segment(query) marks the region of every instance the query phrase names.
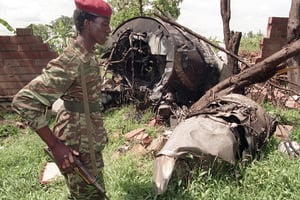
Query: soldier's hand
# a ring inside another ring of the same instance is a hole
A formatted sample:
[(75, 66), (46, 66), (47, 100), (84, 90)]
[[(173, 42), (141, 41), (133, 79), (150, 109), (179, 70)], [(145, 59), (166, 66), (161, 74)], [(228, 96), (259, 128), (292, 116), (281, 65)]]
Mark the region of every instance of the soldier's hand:
[(56, 137), (52, 132), (48, 126), (44, 126), (36, 131), (41, 138), (45, 141), (51, 151), (56, 162), (58, 166), (63, 173), (71, 173), (73, 170), (72, 165), (74, 162), (73, 155), (78, 156), (79, 154), (78, 152), (74, 150), (67, 146)]
[(73, 166), (72, 168), (74, 161), (73, 156), (78, 156), (79, 154), (78, 152), (67, 146), (63, 143), (61, 141), (57, 140), (57, 141), (51, 148), (52, 153), (59, 166), (58, 166), (64, 174), (65, 173), (72, 173), (73, 171)]

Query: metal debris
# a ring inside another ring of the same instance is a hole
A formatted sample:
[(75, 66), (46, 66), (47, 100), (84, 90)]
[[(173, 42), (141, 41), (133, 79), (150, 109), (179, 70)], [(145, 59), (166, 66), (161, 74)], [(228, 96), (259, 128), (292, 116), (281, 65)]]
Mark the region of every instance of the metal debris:
[(300, 154), (300, 144), (295, 141), (282, 141), (278, 146), (278, 150), (283, 153), (287, 154), (294, 157), (298, 157)]
[(258, 155), (261, 149), (268, 140), (275, 130), (276, 124), (275, 120), (269, 116), (267, 114), (260, 105), (245, 96), (236, 94), (230, 94), (214, 101), (205, 108), (197, 113), (194, 113), (186, 119), (178, 124), (170, 137), (164, 146), (157, 154), (154, 163), (154, 171), (153, 180), (155, 184), (155, 188), (158, 195), (165, 192), (177, 159), (191, 154), (196, 157), (201, 157), (206, 156), (208, 160), (212, 157), (218, 158), (231, 164), (235, 164), (237, 160), (241, 160), (247, 157), (253, 158)]
[[(225, 63), (214, 53), (211, 47), (202, 41), (180, 29), (160, 20), (148, 17), (137, 17), (128, 20), (122, 24), (113, 32), (110, 44), (110, 52), (105, 55), (107, 62), (106, 74), (110, 73), (114, 82), (107, 82), (103, 84), (103, 93), (111, 96), (111, 102), (105, 102), (115, 104), (133, 101), (138, 104), (143, 108), (153, 106), (168, 118), (174, 103), (180, 106), (184, 105), (189, 106), (201, 96), (208, 89), (218, 83), (221, 71)], [(122, 86), (121, 92), (115, 90), (117, 85)]]

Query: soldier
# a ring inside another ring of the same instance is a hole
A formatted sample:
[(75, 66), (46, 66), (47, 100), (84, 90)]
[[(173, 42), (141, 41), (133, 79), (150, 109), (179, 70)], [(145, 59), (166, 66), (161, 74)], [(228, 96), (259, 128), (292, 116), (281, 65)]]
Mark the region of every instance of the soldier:
[[(41, 74), (34, 79), (16, 94), (13, 100), (12, 105), (13, 109), (28, 122), (31, 128), (37, 132), (37, 133), (50, 149), (61, 170), (65, 176), (69, 191), (68, 199), (82, 199), (86, 200), (90, 199), (97, 200), (104, 197), (92, 186), (85, 183), (78, 175), (74, 173), (72, 167), (74, 156), (78, 156), (84, 166), (92, 173), (98, 177), (98, 181), (104, 188), (103, 173), (102, 171), (104, 166), (102, 155), (102, 151), (107, 142), (107, 135), (103, 126), (103, 120), (100, 112), (101, 108), (101, 96), (100, 91), (101, 83), (99, 71), (99, 64), (96, 59), (94, 51), (95, 44), (103, 45), (111, 32), (110, 25), (110, 19), (112, 12), (111, 6), (102, 0), (75, 0), (76, 8), (73, 15), (74, 23), (77, 31), (77, 35), (75, 39), (71, 41), (67, 48), (55, 59), (51, 60)], [(58, 111), (56, 121), (52, 131), (49, 127), (46, 118), (46, 110), (59, 98), (63, 99), (64, 103), (60, 110)], [(89, 109), (89, 120), (91, 127), (86, 125), (87, 123), (85, 104)], [(86, 91), (88, 102), (84, 103), (84, 91), (83, 84), (86, 84)], [(88, 129), (92, 130), (89, 137)]]

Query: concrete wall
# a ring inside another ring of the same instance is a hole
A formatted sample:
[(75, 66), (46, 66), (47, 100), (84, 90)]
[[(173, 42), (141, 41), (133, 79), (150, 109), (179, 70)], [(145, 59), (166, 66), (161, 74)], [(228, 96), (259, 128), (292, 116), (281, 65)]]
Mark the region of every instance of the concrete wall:
[(26, 84), (40, 73), (50, 60), (58, 56), (56, 52), (51, 51), (48, 45), (42, 41), (41, 37), (37, 36), (34, 36), (31, 29), (16, 29), (16, 35), (12, 36), (0, 36), (0, 98), (8, 98), (14, 95)]

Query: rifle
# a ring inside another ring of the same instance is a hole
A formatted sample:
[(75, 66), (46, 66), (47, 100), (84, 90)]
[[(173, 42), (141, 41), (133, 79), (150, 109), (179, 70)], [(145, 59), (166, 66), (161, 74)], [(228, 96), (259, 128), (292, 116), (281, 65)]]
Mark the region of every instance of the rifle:
[[(73, 169), (89, 186), (91, 184), (102, 194), (105, 199), (109, 200), (109, 198), (106, 194), (105, 190), (98, 184), (95, 177), (90, 174), (87, 170), (82, 164), (80, 160), (74, 156), (73, 157), (74, 160)], [(48, 147), (45, 147), (44, 149), (47, 154), (58, 164), (55, 159), (51, 151)]]

